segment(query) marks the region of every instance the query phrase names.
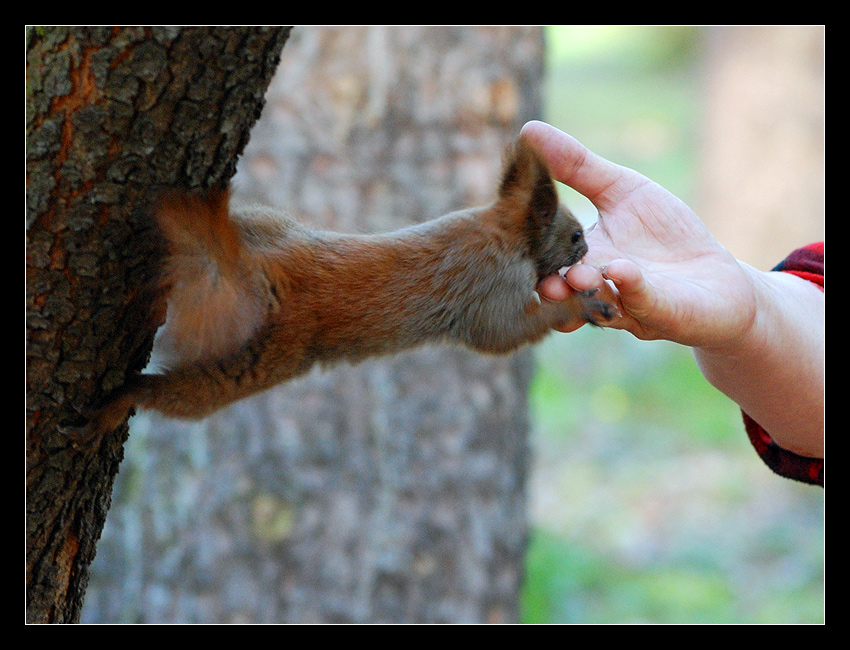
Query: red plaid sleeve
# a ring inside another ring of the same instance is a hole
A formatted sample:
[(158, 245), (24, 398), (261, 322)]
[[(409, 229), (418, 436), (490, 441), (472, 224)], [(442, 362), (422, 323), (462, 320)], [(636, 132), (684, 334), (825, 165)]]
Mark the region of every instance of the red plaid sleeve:
[[(769, 468), (781, 476), (807, 483), (824, 486), (824, 460), (801, 456), (784, 449), (775, 443), (768, 433), (745, 413), (743, 413), (745, 427), (750, 440), (756, 451)], [(772, 270), (789, 273), (810, 281), (824, 290), (824, 242), (818, 242), (796, 250)]]

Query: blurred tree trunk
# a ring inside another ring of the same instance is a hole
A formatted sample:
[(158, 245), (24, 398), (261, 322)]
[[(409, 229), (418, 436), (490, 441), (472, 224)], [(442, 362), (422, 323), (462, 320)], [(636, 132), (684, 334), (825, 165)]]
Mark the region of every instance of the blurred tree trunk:
[[(455, 349), (429, 348), (391, 358), (314, 373), (191, 425), (144, 414), (134, 418), (128, 453), (94, 568), (84, 620), (94, 622), (500, 622), (517, 620), (526, 539), (527, 389), (531, 369), (530, 352), (492, 359)], [(313, 225), (347, 232), (389, 230), (493, 199), (504, 148), (527, 118), (538, 117), (543, 37), (537, 28), (408, 28), (298, 28), (293, 32), (235, 179), (237, 200), (277, 203)]]
[(289, 29), (49, 27), (28, 30), (27, 62), (27, 619), (32, 622), (77, 622), (95, 548), (110, 503), (113, 481), (123, 454), (126, 427), (92, 450), (76, 450), (58, 431), (59, 426), (75, 421), (78, 411), (90, 408), (145, 364), (163, 307), (154, 290), (159, 246), (145, 213), (152, 188), (165, 185), (199, 186), (225, 181), (234, 174), (237, 158), (262, 107), (264, 94)]
[(770, 269), (794, 249), (825, 237), (825, 60), (825, 28), (821, 26), (733, 26), (707, 28), (705, 118), (699, 212), (716, 238), (742, 260), (763, 270)]

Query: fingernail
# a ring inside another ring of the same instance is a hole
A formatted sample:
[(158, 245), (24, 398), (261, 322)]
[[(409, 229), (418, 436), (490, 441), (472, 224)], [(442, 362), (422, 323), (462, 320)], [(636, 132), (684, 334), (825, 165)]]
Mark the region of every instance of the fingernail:
[(607, 273), (607, 265), (600, 268), (601, 275), (605, 280), (610, 282), (614, 284), (615, 286), (619, 286), (619, 281), (616, 279), (610, 277)]

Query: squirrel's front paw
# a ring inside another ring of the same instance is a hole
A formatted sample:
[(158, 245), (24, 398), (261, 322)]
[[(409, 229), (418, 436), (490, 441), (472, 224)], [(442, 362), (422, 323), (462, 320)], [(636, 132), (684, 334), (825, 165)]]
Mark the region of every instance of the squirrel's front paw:
[(583, 292), (578, 292), (577, 295), (580, 307), (580, 314), (583, 319), (589, 323), (596, 326), (601, 326), (610, 321), (621, 316), (619, 310), (616, 305), (603, 299), (597, 295), (600, 289), (591, 289)]

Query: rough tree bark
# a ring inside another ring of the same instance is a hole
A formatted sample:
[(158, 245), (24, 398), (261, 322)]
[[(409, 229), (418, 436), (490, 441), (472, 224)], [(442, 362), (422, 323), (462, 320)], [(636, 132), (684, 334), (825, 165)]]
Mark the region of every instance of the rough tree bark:
[(166, 185), (205, 186), (229, 179), (264, 101), (264, 95), (289, 32), (288, 28), (51, 27), (29, 28), (27, 48), (27, 575), (27, 620), (33, 622), (76, 622), (79, 618), (92, 559), (110, 502), (114, 478), (122, 459), (126, 427), (92, 450), (76, 449), (58, 431), (145, 365), (163, 307), (154, 289), (160, 245), (145, 212), (152, 189)]
[[(446, 348), (434, 348), (316, 373), (234, 406), (194, 425), (143, 414), (135, 418), (112, 509), (95, 562), (83, 620), (93, 622), (472, 622), (517, 620), (527, 528), (526, 477), (528, 454), (526, 392), (531, 369), (530, 352), (496, 359)], [(281, 205), (312, 225), (346, 232), (388, 230), (493, 199), (504, 148), (527, 118), (539, 117), (542, 37), (538, 28), (344, 28), (295, 28), (235, 178), (237, 199)]]

